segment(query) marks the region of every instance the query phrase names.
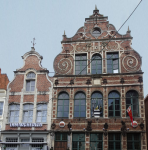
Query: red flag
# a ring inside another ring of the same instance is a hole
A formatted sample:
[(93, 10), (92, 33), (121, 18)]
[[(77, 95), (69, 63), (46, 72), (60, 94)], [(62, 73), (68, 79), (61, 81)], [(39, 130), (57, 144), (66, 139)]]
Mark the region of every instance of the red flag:
[(127, 109), (127, 111), (130, 117), (132, 124), (133, 127), (133, 119), (131, 107), (130, 105)]

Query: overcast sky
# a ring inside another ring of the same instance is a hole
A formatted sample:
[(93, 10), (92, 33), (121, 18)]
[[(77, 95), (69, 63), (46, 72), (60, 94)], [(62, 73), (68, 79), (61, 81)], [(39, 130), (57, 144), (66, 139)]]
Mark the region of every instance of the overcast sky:
[[(23, 55), (30, 50), (32, 45), (31, 42), (34, 37), (36, 38), (36, 43), (35, 47), (36, 51), (40, 53), (43, 57), (42, 66), (46, 68), (51, 72), (53, 72), (53, 61), (56, 56), (61, 50), (61, 44), (62, 36), (65, 30), (67, 37), (71, 37), (75, 34), (78, 29), (84, 25), (85, 18), (89, 17), (92, 14), (96, 4), (98, 8), (100, 13), (108, 17), (109, 22), (115, 26), (117, 31), (123, 23), (141, 0), (0, 0), (0, 66), (3, 73), (7, 73), (8, 77), (10, 81), (15, 77), (13, 71), (23, 66), (23, 61), (21, 57)], [(131, 32), (131, 36), (133, 36), (132, 47), (141, 55), (142, 59), (142, 70), (144, 73), (144, 96), (148, 95), (148, 60), (147, 62), (148, 54), (148, 45), (147, 47), (148, 39), (148, 0), (143, 0), (139, 7), (119, 32), (121, 34), (125, 34), (129, 26)], [(48, 75), (53, 76), (53, 73)]]

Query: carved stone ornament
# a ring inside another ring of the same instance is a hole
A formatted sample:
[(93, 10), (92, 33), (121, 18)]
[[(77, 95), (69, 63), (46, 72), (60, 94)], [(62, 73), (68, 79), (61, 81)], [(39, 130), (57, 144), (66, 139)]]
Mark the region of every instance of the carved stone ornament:
[(136, 56), (132, 55), (128, 55), (126, 56), (122, 59), (122, 64), (125, 69), (129, 72), (138, 71), (139, 70), (141, 66), (141, 62), (138, 61), (142, 59), (139, 58), (139, 60)]
[(70, 56), (67, 58), (66, 59), (63, 55), (59, 55), (55, 58), (54, 63), (54, 69), (57, 74), (67, 74), (71, 72), (72, 68), (72, 63), (73, 65), (71, 58), (70, 60)]

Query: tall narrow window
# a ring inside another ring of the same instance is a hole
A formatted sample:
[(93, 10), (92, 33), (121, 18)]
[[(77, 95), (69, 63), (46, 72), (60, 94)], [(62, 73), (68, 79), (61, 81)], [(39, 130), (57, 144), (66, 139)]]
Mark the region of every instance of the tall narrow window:
[(0, 115), (4, 114), (3, 113), (3, 102), (0, 102)]
[(9, 106), (9, 122), (12, 123), (18, 123), (19, 121), (19, 115), (20, 105), (18, 104), (12, 104), (10, 105)]
[(91, 70), (92, 74), (101, 74), (102, 72), (102, 59), (100, 55), (99, 54), (95, 54), (94, 56), (93, 54), (91, 65)]
[(82, 75), (87, 74), (87, 55), (85, 54), (81, 54), (83, 55), (76, 55), (75, 58), (75, 74), (78, 75)]
[(72, 150), (85, 150), (85, 134), (78, 134), (74, 133), (72, 136), (72, 141), (73, 139), (72, 144)]
[(119, 58), (118, 53), (108, 53), (107, 56), (107, 73), (119, 73)]
[(92, 116), (94, 116), (95, 118), (94, 109), (98, 108), (100, 111), (98, 115), (102, 117), (103, 115), (103, 98), (101, 93), (99, 92), (94, 92), (91, 97), (91, 112)]
[(141, 150), (141, 137), (139, 133), (136, 133), (132, 134), (127, 134), (127, 150)]
[(78, 92), (77, 94), (76, 92), (74, 103), (74, 117), (86, 117), (86, 97), (84, 93), (82, 92)]
[(108, 96), (108, 105), (109, 117), (119, 117), (120, 115), (120, 97), (119, 93), (118, 93), (114, 91), (112, 92), (110, 92)]
[(32, 122), (33, 118), (33, 104), (24, 104), (23, 109), (23, 122), (30, 123), (28, 122)]
[(42, 122), (43, 123), (47, 121), (47, 104), (38, 104), (37, 107), (37, 117), (36, 122)]
[[(133, 90), (126, 93), (126, 109), (130, 106), (131, 106), (132, 112), (133, 117), (138, 117), (139, 115), (139, 106), (138, 93), (135, 91)], [(128, 114), (127, 112), (127, 116), (130, 116)]]
[(121, 135), (119, 133), (115, 134), (110, 134), (112, 133), (108, 134), (108, 149), (111, 150), (121, 150)]
[(68, 117), (69, 113), (69, 97), (67, 93), (65, 92), (63, 92), (59, 94), (58, 99), (58, 104), (57, 113), (57, 117)]
[(35, 77), (36, 77), (35, 73), (31, 72), (30, 71), (27, 75), (26, 80), (26, 91), (34, 91), (35, 87)]
[(99, 134), (90, 134), (90, 150), (103, 150), (103, 134), (101, 133), (97, 133)]

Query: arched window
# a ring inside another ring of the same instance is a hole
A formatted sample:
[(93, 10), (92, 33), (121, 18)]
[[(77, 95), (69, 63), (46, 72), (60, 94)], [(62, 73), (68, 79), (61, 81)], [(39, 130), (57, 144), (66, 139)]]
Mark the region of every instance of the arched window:
[(23, 122), (28, 123), (32, 122), (33, 120), (33, 104), (24, 104), (23, 109)]
[[(130, 105), (131, 107), (133, 117), (138, 117), (139, 115), (139, 106), (138, 93), (135, 91), (133, 90), (126, 93), (126, 110)], [(128, 114), (127, 112), (127, 116), (130, 116)]]
[(76, 93), (74, 101), (74, 117), (86, 117), (86, 97), (84, 93), (83, 92), (80, 92)]
[(35, 80), (36, 74), (33, 72), (29, 72), (26, 77), (26, 91), (34, 91), (35, 87)]
[(69, 95), (65, 92), (63, 92), (59, 94), (58, 99), (57, 115), (57, 117), (68, 117), (69, 113)]
[(120, 115), (120, 96), (118, 92), (114, 91), (113, 91), (109, 93), (108, 98), (108, 110), (109, 114), (108, 112), (109, 116), (110, 117), (119, 117)]
[(47, 118), (47, 104), (46, 103), (44, 104), (38, 104), (37, 107), (37, 117), (36, 122), (46, 122)]
[(20, 105), (18, 104), (13, 104), (9, 105), (9, 115), (10, 113), (9, 118), (9, 122), (12, 123), (18, 123), (19, 121), (19, 115)]
[(95, 54), (94, 56), (93, 54), (91, 65), (91, 73), (94, 74), (101, 74), (102, 72), (102, 59), (100, 55), (99, 54)]
[(102, 117), (103, 115), (103, 98), (101, 93), (99, 92), (94, 92), (91, 97), (91, 112), (92, 116), (96, 117), (95, 116), (94, 113), (94, 109), (98, 108), (100, 111), (100, 115), (98, 115)]

